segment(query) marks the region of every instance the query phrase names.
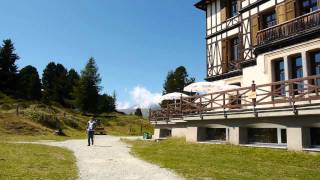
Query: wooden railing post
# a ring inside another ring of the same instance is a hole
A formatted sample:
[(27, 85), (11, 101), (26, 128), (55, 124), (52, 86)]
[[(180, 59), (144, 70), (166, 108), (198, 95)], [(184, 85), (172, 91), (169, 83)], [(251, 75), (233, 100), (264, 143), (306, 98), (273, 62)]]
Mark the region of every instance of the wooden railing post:
[(167, 103), (167, 120), (169, 120), (170, 116), (169, 107), (169, 103)]
[(180, 102), (180, 115), (183, 116), (182, 107), (182, 102), (183, 98), (181, 93)]
[[(256, 117), (258, 116), (257, 112), (256, 111), (256, 96), (252, 98), (252, 100), (253, 110)], [(251, 90), (253, 94), (256, 94), (256, 86), (255, 81), (252, 81), (252, 83)]]

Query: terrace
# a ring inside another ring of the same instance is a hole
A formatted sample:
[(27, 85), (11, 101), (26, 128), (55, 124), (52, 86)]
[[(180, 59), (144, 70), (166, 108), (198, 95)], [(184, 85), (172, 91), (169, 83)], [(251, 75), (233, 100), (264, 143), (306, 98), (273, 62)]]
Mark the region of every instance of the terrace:
[(162, 123), (170, 123), (181, 122), (191, 120), (219, 119), (238, 118), (252, 118), (274, 116), (286, 116), (290, 115), (294, 116), (319, 114), (320, 100), (320, 75), (282, 81), (269, 83), (267, 84), (257, 85), (253, 82), (251, 86), (247, 87), (243, 87), (236, 89), (206, 94), (191, 96), (193, 97), (181, 97), (180, 100), (175, 103), (169, 103), (163, 108), (156, 110), (150, 110), (149, 118), (151, 122), (155, 124)]

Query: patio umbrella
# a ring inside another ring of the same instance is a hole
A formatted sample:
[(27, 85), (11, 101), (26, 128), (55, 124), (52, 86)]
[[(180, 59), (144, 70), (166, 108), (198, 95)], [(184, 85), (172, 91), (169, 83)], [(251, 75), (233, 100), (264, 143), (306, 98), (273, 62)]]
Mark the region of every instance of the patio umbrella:
[(223, 91), (230, 90), (234, 90), (240, 88), (240, 86), (236, 85), (224, 85), (222, 89)]
[(222, 91), (223, 89), (224, 84), (223, 83), (211, 82), (197, 82), (189, 85), (184, 88), (184, 91), (189, 92), (207, 93), (217, 92), (218, 91)]
[(171, 93), (163, 95), (160, 99), (161, 101), (168, 100), (176, 100), (181, 98), (181, 96), (184, 97), (190, 97), (187, 95), (182, 93), (174, 92), (175, 93)]
[(161, 102), (165, 100), (174, 100), (175, 102), (175, 109), (176, 107), (176, 100), (181, 98), (182, 97), (190, 97), (187, 95), (182, 93), (176, 92), (172, 93), (171, 93), (164, 95), (160, 98)]

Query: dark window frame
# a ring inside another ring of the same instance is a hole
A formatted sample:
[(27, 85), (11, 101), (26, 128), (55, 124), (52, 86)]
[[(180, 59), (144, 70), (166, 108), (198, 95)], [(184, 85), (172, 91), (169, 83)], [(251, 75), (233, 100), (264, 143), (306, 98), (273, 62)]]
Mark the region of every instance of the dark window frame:
[[(308, 53), (309, 55), (309, 73), (310, 71), (309, 75), (313, 76), (318, 75), (320, 75), (320, 50), (315, 50), (317, 51), (313, 51)], [(320, 79), (319, 79), (316, 81), (313, 80), (312, 84), (320, 85)]]
[[(307, 14), (311, 12), (316, 11), (318, 9), (319, 9), (317, 2), (317, 0), (301, 0), (303, 1), (299, 1), (300, 13), (302, 15)], [(303, 3), (308, 3), (308, 5), (306, 4)]]
[(228, 13), (229, 11), (228, 16), (228, 18), (231, 18), (237, 16), (239, 11), (238, 2), (238, 0), (230, 0), (230, 2), (228, 4)]
[[(289, 58), (291, 67), (290, 74), (290, 78), (293, 79), (302, 78), (304, 77), (303, 66), (303, 61), (302, 56), (301, 54), (297, 54), (290, 57)], [(302, 82), (298, 82), (298, 84), (294, 84), (293, 87), (292, 92), (295, 94), (303, 93), (304, 91), (304, 81), (300, 81)]]
[(241, 48), (240, 47), (240, 38), (237, 36), (233, 37), (232, 37), (228, 40), (229, 44), (230, 53), (229, 54), (230, 58), (229, 59), (230, 62), (235, 62), (240, 61), (240, 54), (241, 56), (240, 52)]
[[(284, 81), (285, 79), (285, 68), (284, 59), (282, 58), (278, 58), (280, 59), (273, 60), (272, 65), (273, 72), (272, 73), (273, 78), (273, 82)], [(285, 85), (283, 84), (278, 84), (280, 85), (275, 85), (273, 86), (273, 90), (278, 90), (280, 88), (280, 92), (276, 93), (281, 96), (285, 95), (286, 91), (285, 89)]]

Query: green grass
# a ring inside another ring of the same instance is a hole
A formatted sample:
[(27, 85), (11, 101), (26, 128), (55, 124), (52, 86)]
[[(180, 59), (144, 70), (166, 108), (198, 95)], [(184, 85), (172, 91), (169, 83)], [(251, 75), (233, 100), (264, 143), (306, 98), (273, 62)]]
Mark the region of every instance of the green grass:
[[(109, 118), (103, 119), (102, 120), (108, 134), (116, 136), (135, 136), (142, 135), (143, 132), (153, 133), (153, 131), (154, 127), (149, 123), (149, 121), (143, 118), (137, 116), (131, 115), (117, 115)], [(142, 134), (141, 132), (142, 129)]]
[(188, 179), (203, 179), (207, 178), (216, 179), (320, 179), (320, 155), (292, 152), (287, 151), (261, 148), (251, 148), (227, 145), (198, 144), (186, 143), (184, 139), (170, 139), (158, 143), (154, 142), (138, 141), (128, 141), (128, 143), (132, 144), (132, 153), (137, 156), (143, 159), (159, 165), (162, 167), (172, 169)]
[(65, 149), (60, 148), (56, 147), (51, 147), (43, 145), (25, 144), (12, 144), (0, 143), (0, 179), (58, 179), (56, 180), (65, 179), (78, 179), (75, 156), (74, 158), (73, 153)]

